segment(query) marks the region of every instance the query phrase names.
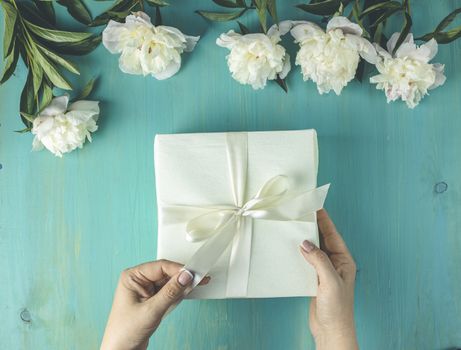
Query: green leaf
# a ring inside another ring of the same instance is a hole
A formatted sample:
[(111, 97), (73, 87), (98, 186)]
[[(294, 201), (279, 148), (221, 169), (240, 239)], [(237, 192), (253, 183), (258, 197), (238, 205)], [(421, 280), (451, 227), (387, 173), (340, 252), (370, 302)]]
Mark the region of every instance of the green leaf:
[(373, 28), (377, 26), (385, 21), (397, 12), (403, 11), (404, 10), (401, 6), (400, 8), (396, 8), (390, 9), (385, 12), (378, 17), (371, 25), (370, 23), (370, 28)]
[(16, 68), (19, 56), (19, 51), (18, 46), (17, 48), (18, 43), (15, 43), (12, 51), (10, 54), (6, 59), (6, 63), (4, 68), (3, 71), (2, 76), (0, 79), (0, 84), (2, 84), (8, 80), (11, 76), (15, 70)]
[(34, 24), (26, 20), (25, 21), (27, 26), (33, 33), (37, 35), (43, 39), (53, 42), (60, 42), (67, 43), (78, 42), (84, 40), (88, 38), (92, 35), (91, 33), (77, 32), (72, 32), (56, 30), (41, 27)]
[(458, 8), (452, 12), (441, 21), (434, 31), (435, 33), (440, 32), (453, 22), (453, 21), (460, 12), (461, 14), (461, 8)]
[(82, 100), (86, 98), (90, 95), (93, 90), (96, 80), (97, 82), (97, 77), (95, 77), (88, 82), (80, 93), (74, 100)]
[(260, 23), (264, 33), (268, 32), (267, 31), (267, 19), (266, 15), (267, 7), (267, 0), (255, 0), (256, 8), (259, 20)]
[(34, 55), (41, 66), (44, 72), (49, 79), (55, 86), (65, 90), (73, 90), (68, 82), (58, 71), (54, 64), (50, 61), (46, 59), (38, 49), (34, 49)]
[(32, 70), (33, 82), (34, 97), (38, 97), (38, 92), (41, 86), (43, 77), (43, 70), (40, 64), (34, 60), (30, 60), (30, 68), (28, 69)]
[(163, 22), (161, 14), (160, 7), (157, 6), (156, 8), (155, 25), (158, 26), (163, 24)]
[(400, 9), (404, 9), (401, 3), (397, 1), (385, 1), (387, 2), (383, 2), (370, 6), (363, 11), (359, 16), (359, 18), (362, 18), (376, 11), (395, 9), (399, 8)]
[(33, 123), (33, 121), (35, 117), (32, 115), (24, 112), (20, 112), (21, 116), (28, 121), (28, 122)]
[(311, 1), (311, 3), (307, 4), (301, 4), (295, 6), (299, 8), (301, 8), (300, 9), (312, 14), (326, 16), (333, 15), (339, 9), (340, 5), (341, 5), (340, 0), (324, 0), (326, 1), (319, 2), (315, 2)]
[[(34, 108), (34, 96), (33, 89), (32, 74), (30, 70), (25, 84), (21, 94), (20, 103), (20, 112), (23, 112), (29, 114), (33, 114)], [(31, 127), (31, 123), (21, 115), (21, 118), (23, 122), (26, 127)]]
[(53, 97), (53, 88), (49, 82), (45, 78), (42, 83), (42, 95), (41, 100), (39, 106), (39, 113), (45, 108), (49, 105)]
[(276, 83), (287, 93), (288, 93), (288, 89), (285, 79), (280, 78), (280, 77), (278, 74), (277, 77), (275, 80)]
[(14, 41), (14, 37), (15, 29), (16, 25), (17, 13), (16, 9), (11, 5), (8, 2), (2, 1), (1, 4), (4, 10), (4, 18), (5, 24), (4, 28), (3, 53), (3, 58), (5, 58), (11, 53)]
[(37, 6), (35, 6), (33, 2), (25, 1), (15, 1), (22, 18), (34, 23), (35, 24), (45, 28), (52, 28), (54, 24), (50, 22), (46, 17), (44, 17), (43, 13), (38, 10)]
[(242, 16), (246, 9), (244, 9), (239, 11), (222, 13), (223, 12), (215, 12), (203, 11), (199, 10), (195, 12), (207, 19), (214, 21), (226, 21), (233, 20)]
[(82, 24), (89, 25), (93, 20), (90, 12), (85, 4), (82, 0), (58, 0), (57, 3), (67, 8), (67, 10), (72, 17)]
[(55, 12), (52, 1), (34, 0), (34, 2), (37, 8), (43, 16), (50, 24), (54, 24), (56, 23)]
[(406, 12), (405, 11), (405, 16), (403, 26), (398, 39), (392, 53), (394, 55), (397, 50), (403, 42), (409, 33), (412, 25), (412, 20), (410, 15)]
[(32, 129), (32, 127), (27, 127), (26, 128), (19, 130), (15, 130), (14, 132), (19, 133), (23, 134), (22, 133), (30, 132)]
[(89, 38), (78, 42), (70, 43), (51, 43), (53, 50), (60, 54), (69, 55), (76, 55), (78, 56), (85, 55), (93, 51), (100, 43), (102, 38), (101, 34), (93, 36)]
[(352, 14), (356, 23), (360, 26), (363, 31), (363, 36), (367, 38), (370, 38), (370, 35), (366, 29), (364, 25), (362, 20), (359, 18), (360, 8), (360, 0), (355, 0), (353, 5), (352, 8)]
[(267, 0), (267, 6), (269, 13), (276, 24), (277, 23), (279, 22), (277, 13), (276, 4), (276, 0)]
[(234, 8), (245, 7), (238, 4), (237, 3), (230, 0), (211, 0), (215, 3), (220, 6), (228, 8)]
[(74, 63), (68, 61), (51, 51), (42, 46), (37, 44), (38, 48), (47, 56), (51, 59), (51, 60), (60, 65), (69, 71), (75, 74), (80, 75), (80, 73), (78, 69)]
[(240, 7), (244, 8), (248, 7), (246, 5), (246, 1), (244, 0), (236, 0), (236, 2)]
[(416, 39), (427, 41), (433, 38), (440, 44), (444, 44), (449, 43), (461, 37), (461, 26), (456, 27), (448, 31), (443, 32), (442, 30), (446, 28), (447, 26), (451, 24), (458, 14), (461, 13), (461, 7), (452, 12), (441, 21), (434, 31)]
[(161, 7), (170, 5), (169, 3), (162, 0), (146, 0), (149, 5), (154, 6), (159, 6)]
[(239, 21), (237, 21), (238, 24), (242, 35), (245, 35), (250, 33), (249, 29)]
[(135, 0), (119, 0), (115, 2), (113, 6), (103, 13), (99, 15), (95, 18), (94, 19), (90, 25), (91, 26), (98, 26), (102, 25), (107, 24), (110, 19), (112, 19), (111, 14), (110, 16), (109, 12), (119, 12), (128, 11), (133, 8), (133, 6), (139, 3)]

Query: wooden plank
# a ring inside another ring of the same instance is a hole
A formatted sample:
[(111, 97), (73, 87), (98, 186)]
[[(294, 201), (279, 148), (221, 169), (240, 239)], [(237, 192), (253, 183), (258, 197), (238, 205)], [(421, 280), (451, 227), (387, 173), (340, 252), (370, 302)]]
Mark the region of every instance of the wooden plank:
[[(410, 110), (402, 103), (386, 104), (384, 95), (369, 84), (350, 83), (339, 98), (332, 94), (319, 96), (312, 82), (304, 83), (296, 66), (288, 77), (289, 93), (285, 94), (275, 83), (260, 92), (237, 84), (229, 75), (225, 60), (226, 50), (216, 46), (214, 41), (220, 32), (237, 27), (234, 22), (209, 25), (192, 11), (208, 7), (208, 1), (177, 3), (163, 11), (165, 23), (175, 25), (188, 34), (203, 36), (196, 50), (185, 57), (182, 70), (174, 78), (164, 81), (122, 74), (118, 69), (117, 58), (101, 47), (90, 56), (80, 60), (83, 78), (79, 85), (96, 73), (102, 77), (94, 97), (101, 101), (102, 115), (93, 143), (59, 160), (47, 152), (30, 153), (32, 136), (13, 133), (22, 127), (17, 114), (20, 91), (26, 74), (23, 66), (11, 80), (0, 88), (0, 274), (0, 349), (96, 349), (101, 338), (118, 275), (123, 268), (154, 258), (156, 247), (156, 222), (152, 144), (155, 133), (317, 128), (319, 134), (320, 152), (320, 183), (332, 182), (327, 206), (355, 256), (359, 268), (356, 298), (356, 316), (360, 344), (362, 349), (447, 349), (461, 346), (461, 209), (460, 106), (461, 84), (458, 69), (461, 41), (449, 46), (440, 46), (436, 61), (446, 64), (446, 85), (430, 93), (416, 109)], [(285, 299), (211, 301), (186, 301), (165, 320), (151, 342), (151, 349), (231, 350), (236, 349), (314, 349), (307, 323), (308, 300), (295, 298)], [(455, 2), (436, 3), (426, 0), (413, 3), (416, 34), (425, 33), (456, 6)], [(280, 18), (303, 18), (304, 14), (293, 7), (296, 1), (290, 1), (281, 11)], [(246, 17), (251, 28), (256, 28), (256, 18)], [(442, 182), (448, 186), (444, 192)]]

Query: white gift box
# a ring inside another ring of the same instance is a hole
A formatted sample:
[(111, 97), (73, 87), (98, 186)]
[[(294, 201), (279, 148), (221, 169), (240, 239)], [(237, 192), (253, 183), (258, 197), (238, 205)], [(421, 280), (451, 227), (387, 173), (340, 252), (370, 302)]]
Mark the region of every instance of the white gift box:
[(157, 257), (184, 263), (195, 274), (194, 287), (206, 273), (212, 277), (208, 285), (195, 287), (187, 297), (198, 299), (315, 296), (317, 288), (317, 276), (314, 269), (305, 261), (299, 251), (299, 246), (305, 238), (319, 245), (315, 211), (321, 208), (329, 186), (317, 187), (318, 150), (315, 130), (223, 133), (208, 133), (156, 135), (154, 148), (157, 202), (158, 206), (158, 243)]

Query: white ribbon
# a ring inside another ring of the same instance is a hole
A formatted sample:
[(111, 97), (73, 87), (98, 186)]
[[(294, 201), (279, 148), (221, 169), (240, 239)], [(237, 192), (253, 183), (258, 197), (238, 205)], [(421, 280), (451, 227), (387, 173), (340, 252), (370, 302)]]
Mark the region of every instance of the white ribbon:
[[(188, 241), (193, 242), (204, 241), (203, 245), (199, 248), (186, 264), (184, 268), (194, 273), (194, 280), (191, 286), (193, 288), (204, 278), (230, 244), (232, 244), (228, 271), (226, 297), (245, 297), (247, 292), (251, 253), (252, 231), (252, 219), (260, 219), (284, 221), (312, 221), (313, 213), (322, 208), (330, 184), (307, 191), (289, 191), (288, 180), (284, 175), (278, 175), (268, 180), (261, 188), (255, 196), (245, 202), (248, 157), (247, 132), (227, 133), (227, 153), (234, 204), (229, 206), (218, 206), (212, 209), (196, 206), (200, 209), (209, 209), (210, 211), (189, 220), (186, 226), (186, 237)], [(187, 211), (194, 207), (186, 207)], [(171, 206), (177, 208), (182, 206)]]

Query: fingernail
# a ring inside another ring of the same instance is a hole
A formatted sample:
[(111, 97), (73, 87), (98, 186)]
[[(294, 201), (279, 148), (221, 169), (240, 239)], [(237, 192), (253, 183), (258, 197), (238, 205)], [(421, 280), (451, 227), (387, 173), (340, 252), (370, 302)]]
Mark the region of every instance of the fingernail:
[(307, 253), (311, 252), (315, 247), (315, 245), (309, 241), (308, 240), (304, 240), (302, 243), (301, 248)]
[(194, 276), (191, 272), (187, 270), (183, 270), (179, 275), (178, 278), (178, 282), (183, 286), (187, 286), (193, 280)]

